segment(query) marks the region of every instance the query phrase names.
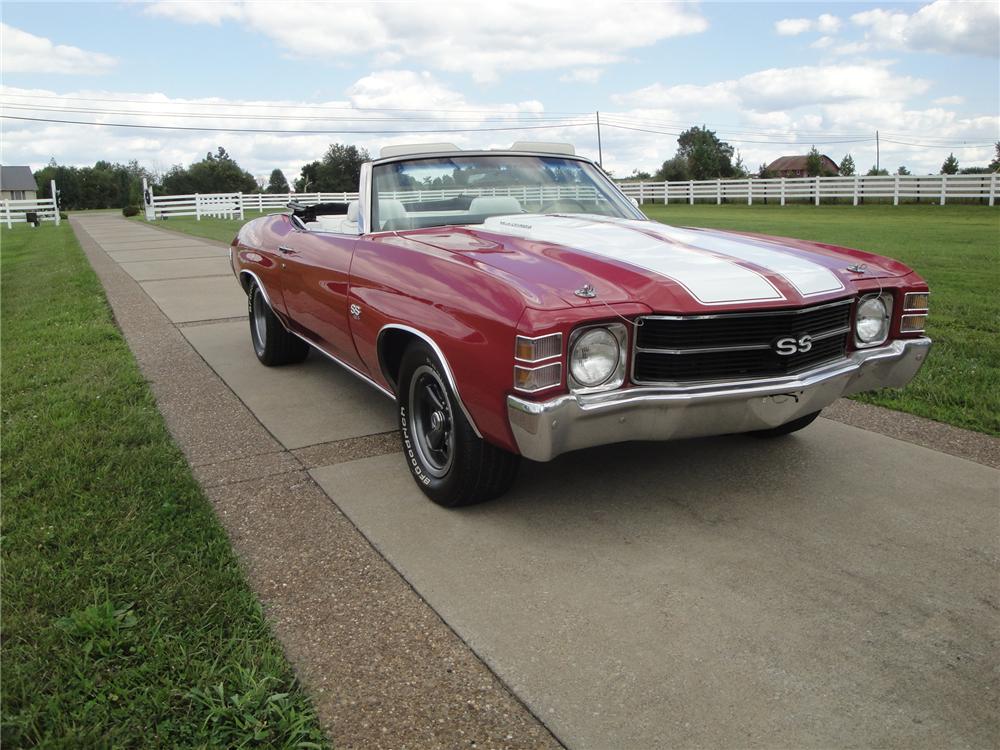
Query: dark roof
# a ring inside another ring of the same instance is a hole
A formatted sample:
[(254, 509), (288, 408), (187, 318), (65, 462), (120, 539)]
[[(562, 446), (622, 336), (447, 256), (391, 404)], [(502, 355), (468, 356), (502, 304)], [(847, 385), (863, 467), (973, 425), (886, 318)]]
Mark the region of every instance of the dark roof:
[(29, 166), (0, 166), (0, 189), (5, 190), (27, 190), (38, 191), (37, 184)]
[[(806, 171), (807, 165), (808, 155), (794, 155), (780, 157), (769, 164), (766, 168), (770, 172), (793, 171)], [(837, 164), (829, 157), (825, 155), (821, 155), (821, 159), (830, 167), (839, 172)]]

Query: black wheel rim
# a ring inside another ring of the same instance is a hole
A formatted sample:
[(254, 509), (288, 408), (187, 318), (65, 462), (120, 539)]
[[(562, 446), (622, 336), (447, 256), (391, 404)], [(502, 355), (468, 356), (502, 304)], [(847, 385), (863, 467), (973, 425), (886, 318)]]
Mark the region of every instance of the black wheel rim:
[(438, 373), (428, 365), (421, 365), (414, 373), (410, 381), (409, 396), (409, 408), (413, 442), (424, 469), (429, 474), (438, 478), (445, 476), (451, 468), (454, 458), (453, 418), (447, 390)]
[(259, 291), (255, 291), (253, 297), (252, 302), (251, 329), (254, 347), (258, 353), (263, 352), (266, 346), (267, 334), (267, 322), (266, 318), (267, 310), (266, 304), (263, 300), (263, 296)]

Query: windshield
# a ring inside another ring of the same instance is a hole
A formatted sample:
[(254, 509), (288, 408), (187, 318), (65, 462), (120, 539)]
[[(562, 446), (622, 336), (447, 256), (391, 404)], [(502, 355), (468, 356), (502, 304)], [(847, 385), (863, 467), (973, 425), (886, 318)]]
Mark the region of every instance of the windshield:
[(591, 214), (632, 219), (645, 219), (596, 167), (585, 161), (554, 156), (520, 156), (498, 154), (490, 155), (417, 158), (373, 166), (374, 197), (372, 212), (373, 232), (451, 225), (479, 224), (493, 216), (530, 213)]

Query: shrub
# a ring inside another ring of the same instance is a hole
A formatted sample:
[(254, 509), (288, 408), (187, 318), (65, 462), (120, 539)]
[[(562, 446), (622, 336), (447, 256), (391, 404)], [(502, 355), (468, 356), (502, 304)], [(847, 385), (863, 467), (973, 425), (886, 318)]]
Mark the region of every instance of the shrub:
[(138, 207), (132, 206), (126, 206), (122, 208), (122, 212), (125, 217), (130, 217), (138, 215), (139, 211)]
[(59, 216), (61, 220), (67, 220), (68, 218), (68, 214), (64, 212), (59, 212)]

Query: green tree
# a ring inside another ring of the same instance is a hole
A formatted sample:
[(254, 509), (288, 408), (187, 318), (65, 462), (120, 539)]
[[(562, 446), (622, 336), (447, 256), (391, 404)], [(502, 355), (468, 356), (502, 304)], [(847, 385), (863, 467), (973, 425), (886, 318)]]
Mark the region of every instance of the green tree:
[(300, 177), (294, 182), (296, 192), (349, 192), (356, 191), (359, 185), (361, 165), (371, 159), (366, 149), (359, 149), (353, 145), (331, 144), (321, 160), (308, 163), (302, 167)]
[(873, 165), (866, 174), (868, 176), (888, 176), (888, 171), (882, 167), (881, 169), (877, 168)]
[(1000, 171), (1000, 141), (995, 143), (995, 154), (994, 159), (990, 162), (989, 167), (990, 171)]
[(203, 160), (193, 163), (186, 169), (178, 165), (171, 168), (164, 177), (162, 183), (162, 190), (168, 194), (255, 192), (257, 184), (252, 175), (237, 164), (221, 145), (215, 154), (209, 152)]
[(845, 176), (855, 176), (856, 168), (853, 158), (850, 154), (846, 154), (840, 163), (839, 170), (840, 175)]
[(290, 188), (288, 182), (283, 173), (280, 169), (274, 169), (271, 174), (265, 192), (271, 194), (286, 194), (290, 192)]
[(896, 175), (906, 176), (912, 174), (905, 165), (901, 165), (896, 171)]
[(734, 148), (729, 144), (719, 139), (714, 131), (708, 130), (705, 126), (699, 127), (695, 126), (681, 133), (678, 137), (678, 147), (676, 156), (684, 158), (687, 162), (689, 178), (699, 180), (734, 176), (733, 162)]
[(822, 175), (824, 171), (822, 158), (815, 146), (812, 146), (807, 155), (806, 164), (806, 170), (807, 176), (813, 177)]
[(769, 170), (767, 163), (761, 163), (756, 173), (756, 177), (760, 179), (769, 179), (775, 177), (774, 173)]
[(943, 163), (941, 169), (941, 174), (952, 175), (957, 174), (959, 170), (959, 164), (958, 159), (951, 152)]
[(665, 161), (653, 176), (658, 181), (683, 181), (691, 179), (687, 160), (679, 155)]

